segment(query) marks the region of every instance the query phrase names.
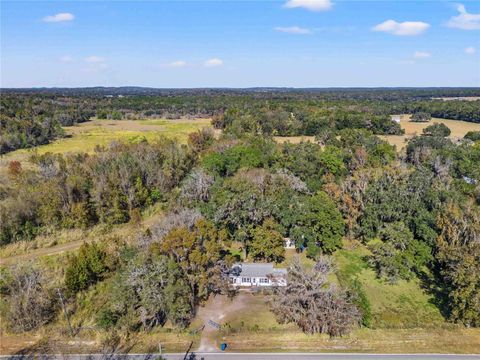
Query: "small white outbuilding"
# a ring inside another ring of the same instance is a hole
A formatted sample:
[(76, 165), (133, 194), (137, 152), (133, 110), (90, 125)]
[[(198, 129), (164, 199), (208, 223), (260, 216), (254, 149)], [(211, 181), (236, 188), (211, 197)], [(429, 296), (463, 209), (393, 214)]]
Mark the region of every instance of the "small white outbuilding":
[(401, 116), (399, 115), (392, 115), (391, 117), (392, 121), (397, 122), (395, 123), (400, 123), (401, 121)]

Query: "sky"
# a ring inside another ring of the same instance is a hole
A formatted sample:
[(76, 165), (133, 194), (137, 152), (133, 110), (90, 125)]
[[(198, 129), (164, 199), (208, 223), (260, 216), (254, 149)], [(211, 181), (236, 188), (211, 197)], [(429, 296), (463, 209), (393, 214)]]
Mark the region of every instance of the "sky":
[(315, 87), (480, 86), (480, 1), (402, 0), (350, 1), (333, 0), (207, 1), (12, 1), (0, 0), (0, 62), (0, 87), (146, 86), (160, 88), (230, 87)]

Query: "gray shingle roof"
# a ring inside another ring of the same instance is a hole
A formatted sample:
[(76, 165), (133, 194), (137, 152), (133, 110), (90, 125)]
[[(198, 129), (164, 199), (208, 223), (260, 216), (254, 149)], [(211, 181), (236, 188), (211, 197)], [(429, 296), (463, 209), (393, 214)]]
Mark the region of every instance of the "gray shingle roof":
[(267, 277), (267, 275), (285, 275), (287, 272), (287, 270), (281, 268), (275, 269), (271, 263), (266, 264), (254, 263), (241, 263), (234, 266), (241, 266), (241, 272), (239, 276), (246, 277)]

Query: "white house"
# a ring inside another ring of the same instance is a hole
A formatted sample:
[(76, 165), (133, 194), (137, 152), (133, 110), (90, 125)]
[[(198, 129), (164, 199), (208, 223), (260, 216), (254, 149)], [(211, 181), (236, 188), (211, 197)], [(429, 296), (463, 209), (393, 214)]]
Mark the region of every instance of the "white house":
[(230, 281), (231, 284), (236, 287), (261, 287), (282, 286), (286, 286), (287, 282), (287, 269), (283, 268), (274, 268), (272, 263), (265, 264), (257, 263), (236, 263), (232, 268), (229, 275)]

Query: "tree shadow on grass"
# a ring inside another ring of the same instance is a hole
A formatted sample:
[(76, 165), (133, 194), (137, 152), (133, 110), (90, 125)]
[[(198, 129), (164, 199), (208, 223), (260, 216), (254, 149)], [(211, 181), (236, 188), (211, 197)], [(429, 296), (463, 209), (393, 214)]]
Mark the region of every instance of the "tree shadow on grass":
[(430, 273), (425, 272), (421, 272), (417, 274), (420, 281), (420, 285), (423, 290), (428, 294), (432, 296), (429, 302), (437, 307), (444, 318), (448, 320), (451, 314), (451, 310), (449, 304), (448, 292), (440, 276), (437, 270), (433, 269)]

